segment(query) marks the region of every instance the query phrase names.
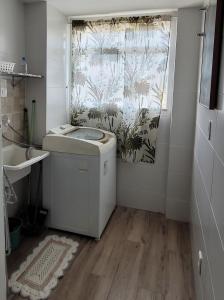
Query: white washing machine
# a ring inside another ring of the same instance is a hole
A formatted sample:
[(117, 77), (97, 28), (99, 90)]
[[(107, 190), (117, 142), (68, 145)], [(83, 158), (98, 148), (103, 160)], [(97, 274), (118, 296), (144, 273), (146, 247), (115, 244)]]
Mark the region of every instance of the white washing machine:
[(44, 161), (43, 168), (43, 205), (49, 210), (48, 225), (49, 227), (86, 235), (99, 239), (116, 205), (116, 137), (112, 133), (97, 129), (85, 127), (76, 127), (69, 125), (64, 125), (49, 131), (43, 141), (43, 149), (50, 151), (51, 155)]

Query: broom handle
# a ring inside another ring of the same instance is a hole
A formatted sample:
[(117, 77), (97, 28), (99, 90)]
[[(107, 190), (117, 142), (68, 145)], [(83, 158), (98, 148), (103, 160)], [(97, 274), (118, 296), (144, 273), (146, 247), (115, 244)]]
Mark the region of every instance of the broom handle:
[(32, 100), (32, 104), (31, 119), (31, 123), (30, 138), (30, 144), (34, 143), (33, 142), (33, 138), (35, 129), (35, 113), (36, 101), (34, 100)]

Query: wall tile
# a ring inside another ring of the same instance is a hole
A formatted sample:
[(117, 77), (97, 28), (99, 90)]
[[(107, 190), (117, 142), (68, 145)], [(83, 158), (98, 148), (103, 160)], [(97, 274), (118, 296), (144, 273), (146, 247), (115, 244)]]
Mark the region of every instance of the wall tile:
[(189, 148), (181, 146), (170, 146), (169, 166), (169, 171), (172, 172), (176, 172), (181, 173), (186, 172), (187, 174), (191, 174), (192, 168), (192, 159), (193, 153), (192, 148)]
[(24, 115), (23, 112), (15, 112), (17, 113), (12, 113), (12, 117), (11, 124), (17, 131), (18, 129), (18, 131), (23, 129), (24, 128), (23, 119)]
[(47, 87), (64, 87), (66, 78), (66, 44), (67, 40), (66, 29), (67, 24), (66, 17), (54, 7), (50, 5), (47, 5), (47, 29), (48, 33), (47, 46)]
[(199, 59), (199, 41), (196, 33), (200, 32), (201, 24), (201, 16), (199, 10), (192, 8), (188, 9), (180, 9), (178, 12), (178, 21), (177, 34), (178, 36), (176, 50), (177, 48), (176, 57), (176, 62), (179, 62), (176, 64), (175, 79), (175, 86), (178, 86), (179, 91), (184, 93), (189, 91), (189, 89), (192, 91), (196, 91), (197, 87), (197, 72), (192, 72), (192, 70), (197, 70), (198, 63)]
[(117, 177), (117, 200), (120, 205), (126, 206), (158, 212), (165, 212), (165, 200), (167, 176), (169, 149), (169, 144), (160, 141), (169, 141), (170, 117), (162, 115), (161, 116), (156, 152), (156, 159), (155, 164), (148, 164), (144, 163), (132, 164), (126, 163), (119, 160), (118, 162)]
[(224, 94), (224, 38), (223, 41), (222, 54), (220, 74), (219, 87), (219, 92), (222, 94)]
[[(118, 170), (117, 174), (118, 186), (121, 186), (123, 188), (129, 189), (131, 186), (140, 190), (143, 189), (153, 193), (164, 194), (166, 189), (166, 169), (161, 169), (151, 170), (150, 167), (151, 166), (137, 165), (123, 162), (119, 160), (118, 165)], [(142, 193), (139, 194), (142, 195)]]
[(212, 147), (209, 142), (208, 142), (200, 129), (201, 128), (197, 128), (195, 143), (195, 152), (198, 163), (203, 177), (203, 181), (207, 192), (210, 198), (211, 195), (212, 181), (213, 163), (213, 160), (214, 152)]
[[(197, 209), (195, 206), (195, 199), (193, 200), (191, 204), (191, 232), (192, 257), (194, 276), (195, 285), (197, 288), (195, 289), (196, 295), (196, 299), (199, 300), (203, 300), (203, 290), (202, 286), (201, 277), (199, 276), (198, 267), (198, 253), (200, 249), (204, 255), (204, 248), (200, 223), (197, 213)], [(191, 196), (194, 197), (194, 195)]]
[(224, 161), (224, 140), (223, 136), (224, 130), (224, 110), (222, 111), (218, 111), (217, 114), (217, 123), (215, 135), (214, 140), (214, 146), (215, 150), (220, 157), (223, 163)]
[(117, 187), (117, 201), (118, 205), (124, 206), (151, 211), (156, 212), (164, 213), (165, 194), (158, 193), (154, 193), (148, 189), (141, 189), (137, 187), (139, 186), (132, 187), (134, 186), (127, 188), (129, 189), (124, 188), (121, 185)]
[(209, 121), (213, 121), (212, 122), (211, 140), (209, 142), (213, 145), (214, 145), (215, 133), (216, 129), (217, 115), (217, 111), (215, 110), (209, 110), (205, 107), (199, 104), (198, 103), (197, 114), (197, 127), (198, 125), (206, 137), (208, 137), (208, 133)]
[(168, 155), (168, 144), (158, 144), (157, 147), (156, 160), (155, 164), (148, 164), (144, 163), (132, 164), (123, 162), (120, 160), (118, 161), (117, 176), (117, 200), (120, 205), (128, 206), (153, 211), (162, 212), (164, 213), (165, 200), (166, 188), (167, 177)]
[(66, 123), (67, 123), (66, 106), (66, 93), (65, 88), (52, 88), (48, 87), (47, 90), (47, 109), (46, 107), (47, 115), (47, 124), (46, 128), (47, 132), (50, 129)]
[[(203, 299), (209, 299), (223, 300), (223, 294), (224, 260), (224, 203), (223, 199), (224, 191), (224, 162), (224, 140), (223, 136), (224, 128), (224, 38), (223, 43), (221, 67), (218, 101), (218, 110), (209, 110), (198, 103), (197, 110), (197, 121), (194, 153), (195, 151), (192, 185), (193, 194), (195, 193), (196, 198), (192, 197), (193, 205), (196, 207), (198, 203), (198, 210), (201, 220), (201, 224), (204, 237), (205, 245), (214, 293), (214, 297), (211, 292), (212, 288), (208, 289), (209, 282), (206, 277), (201, 277), (201, 286), (196, 279), (196, 291), (202, 287), (203, 293)], [(211, 141), (208, 141), (208, 128), (210, 119), (212, 123)], [(198, 240), (194, 238), (192, 241), (193, 245), (192, 250), (196, 247)], [(192, 235), (197, 235), (196, 228), (192, 225)], [(194, 258), (194, 268), (197, 268), (197, 262)], [(194, 224), (194, 214), (192, 211), (192, 222)]]
[[(194, 193), (191, 198), (193, 199), (191, 209), (191, 223), (192, 245), (192, 254), (193, 258), (194, 276), (196, 283), (196, 287), (197, 299), (215, 300), (214, 294), (214, 290), (211, 279), (211, 273), (207, 254), (207, 250), (205, 246), (204, 238), (201, 226), (201, 222), (200, 218), (196, 199)], [(198, 268), (198, 256), (199, 250), (202, 251), (203, 259), (202, 264), (201, 275), (199, 275)]]
[(176, 199), (176, 201), (184, 202), (190, 200), (191, 184), (191, 176), (186, 174), (184, 171), (183, 173), (173, 172), (169, 171), (169, 175), (167, 185), (167, 197), (170, 198)]
[(196, 162), (194, 172), (195, 170), (195, 180), (193, 184), (194, 184), (195, 196), (196, 197), (199, 209), (200, 217), (202, 223), (202, 227), (205, 237), (208, 235), (208, 230), (209, 232), (208, 225), (208, 216), (209, 212), (208, 207), (209, 209), (208, 202), (209, 202), (208, 197), (203, 180), (202, 175), (199, 168), (200, 168), (198, 164)]
[(166, 217), (169, 219), (171, 219), (184, 222), (188, 222), (189, 220), (189, 201), (181, 201), (178, 199), (167, 196), (167, 201), (169, 204), (166, 209)]
[(186, 115), (187, 113), (186, 119), (190, 119), (194, 118), (196, 111), (195, 109), (196, 107), (197, 91), (189, 88), (187, 91), (183, 92), (181, 90), (178, 85), (174, 91), (174, 97), (176, 101), (175, 104), (172, 109), (175, 114), (179, 114), (177, 113), (181, 111), (182, 108), (184, 111)]
[(197, 172), (197, 182), (195, 183), (196, 187), (196, 197), (198, 204), (200, 217), (201, 219), (203, 232), (205, 240), (208, 257), (210, 267), (211, 271), (211, 275), (216, 299), (223, 300), (223, 283), (222, 279), (224, 275), (224, 253), (219, 233), (217, 228), (212, 210), (210, 205), (208, 196), (206, 192), (205, 186), (202, 179), (201, 174), (198, 167)]
[(215, 155), (214, 164), (213, 182), (212, 195), (211, 202), (216, 220), (222, 240), (223, 246), (224, 244), (224, 194), (224, 183), (223, 185), (224, 179), (224, 166), (222, 162)]
[(170, 133), (170, 116), (169, 114), (165, 115), (164, 116), (162, 112), (160, 119), (160, 121), (158, 131), (157, 144), (167, 144), (169, 143)]
[(196, 100), (196, 93), (186, 92), (185, 94), (181, 93), (176, 93), (176, 97), (174, 94), (174, 101), (172, 113), (171, 129), (170, 142), (171, 145), (178, 145), (188, 147), (188, 148), (193, 147), (193, 142), (195, 123)]
[(224, 94), (220, 94), (219, 92), (218, 97), (217, 106), (217, 110), (223, 110), (224, 108)]
[[(6, 98), (0, 98), (1, 106), (1, 118), (4, 114), (5, 115), (9, 118), (10, 122), (11, 125), (21, 134), (23, 134), (24, 126), (24, 115), (25, 91), (25, 87), (24, 82), (19, 83), (14, 89), (12, 88), (10, 80), (7, 80), (7, 88), (8, 92)], [(9, 138), (13, 140), (20, 141), (21, 139), (18, 135), (14, 133), (11, 129), (7, 127), (7, 128), (3, 127), (3, 133)], [(11, 143), (10, 142), (3, 139), (3, 146), (9, 145)]]

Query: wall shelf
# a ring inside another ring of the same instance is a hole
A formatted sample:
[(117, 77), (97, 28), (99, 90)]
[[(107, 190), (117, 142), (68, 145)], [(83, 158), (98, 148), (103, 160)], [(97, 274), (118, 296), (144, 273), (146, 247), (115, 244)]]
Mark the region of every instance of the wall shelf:
[(21, 73), (7, 72), (9, 73), (5, 72), (0, 72), (0, 76), (5, 77), (11, 77), (11, 83), (14, 88), (21, 80), (22, 80), (26, 78), (29, 78), (40, 79), (44, 77), (43, 75), (32, 74), (28, 73)]

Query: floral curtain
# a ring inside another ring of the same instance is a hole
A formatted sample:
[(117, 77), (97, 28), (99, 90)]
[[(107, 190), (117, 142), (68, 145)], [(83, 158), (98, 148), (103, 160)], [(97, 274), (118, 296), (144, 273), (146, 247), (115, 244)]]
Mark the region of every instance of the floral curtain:
[(118, 143), (118, 154), (122, 159), (132, 162), (144, 162), (155, 163), (156, 142), (162, 102), (166, 91), (166, 82), (169, 52), (170, 28), (170, 16), (157, 16), (155, 17), (139, 17), (92, 21), (74, 20), (72, 24), (72, 114), (71, 119), (73, 125), (89, 126), (108, 130), (116, 134)]

